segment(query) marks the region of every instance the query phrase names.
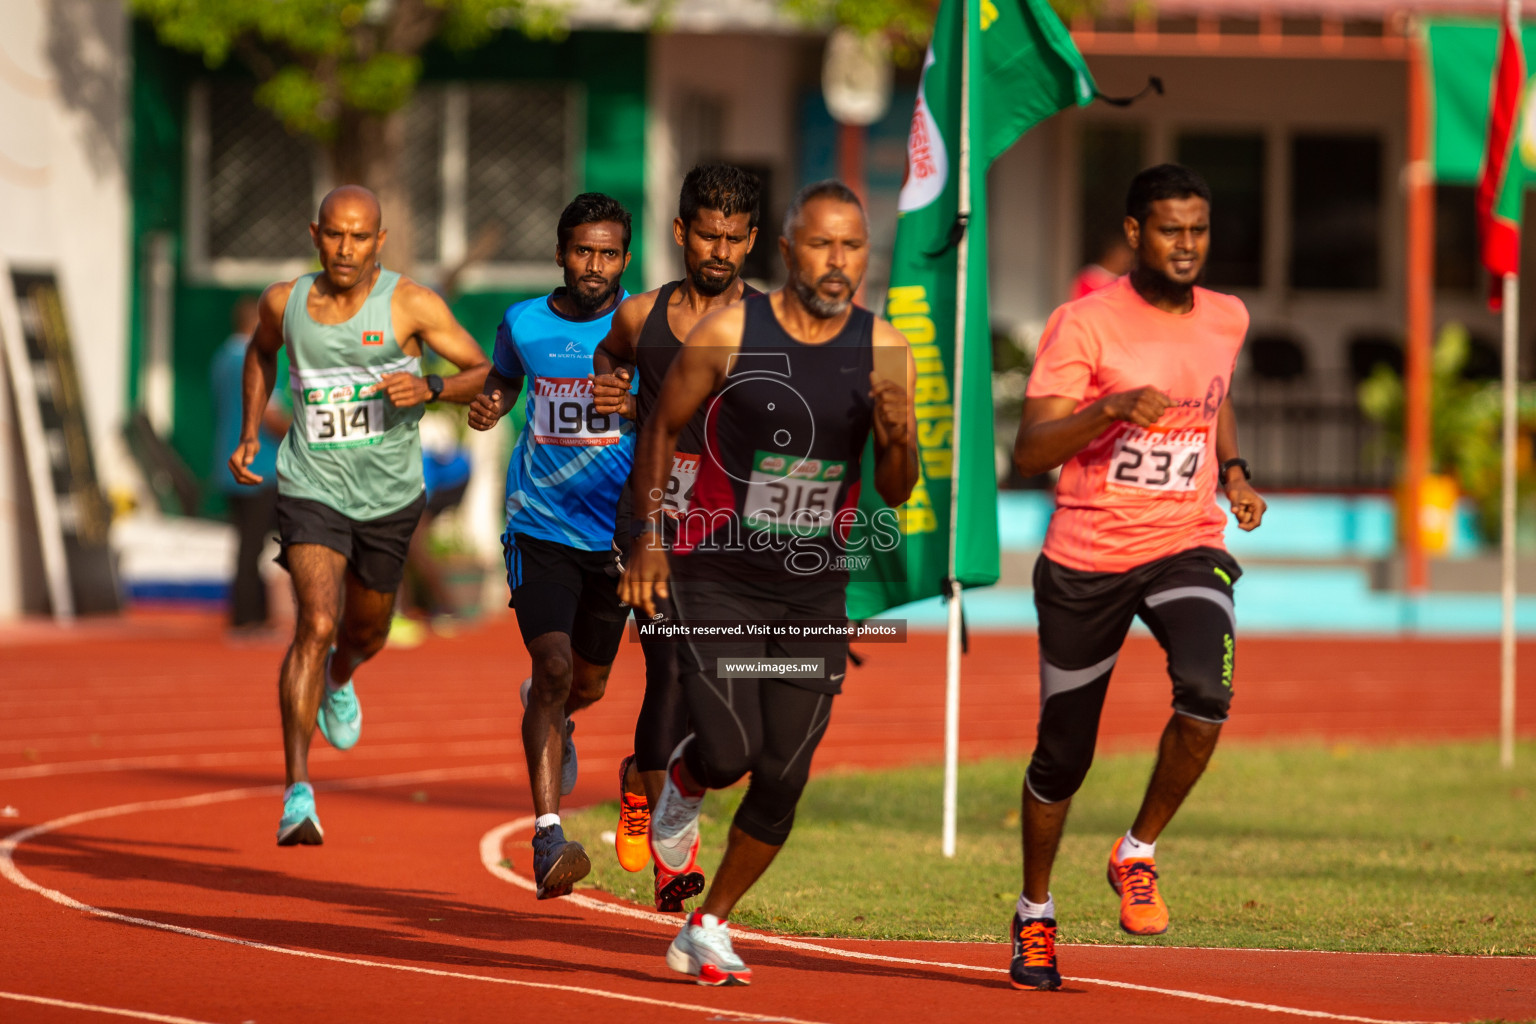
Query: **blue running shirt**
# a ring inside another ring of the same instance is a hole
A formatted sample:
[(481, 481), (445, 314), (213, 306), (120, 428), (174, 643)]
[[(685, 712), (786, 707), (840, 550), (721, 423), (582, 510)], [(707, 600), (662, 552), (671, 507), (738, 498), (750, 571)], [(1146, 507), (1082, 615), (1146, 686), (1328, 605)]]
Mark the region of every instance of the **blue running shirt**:
[(587, 551), (609, 551), (614, 535), (617, 503), (630, 475), (637, 436), (635, 423), (616, 414), (595, 415), (588, 376), (593, 370), (593, 353), (609, 331), (613, 313), (588, 321), (570, 321), (553, 310), (548, 295), (511, 305), (498, 328), (493, 359), (495, 374), (508, 380), (527, 377), (525, 405), (526, 424), (517, 441), (508, 469), (506, 490), (507, 542), (521, 534)]

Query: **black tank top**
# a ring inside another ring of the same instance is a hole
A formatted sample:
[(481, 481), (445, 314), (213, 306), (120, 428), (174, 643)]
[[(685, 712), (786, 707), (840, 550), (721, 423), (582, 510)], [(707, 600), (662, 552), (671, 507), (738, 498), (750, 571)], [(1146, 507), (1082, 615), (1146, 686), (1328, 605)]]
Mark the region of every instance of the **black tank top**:
[[(666, 283), (658, 289), (655, 302), (642, 327), (635, 344), (635, 372), (637, 376), (636, 411), (637, 425), (643, 426), (655, 410), (665, 377), (683, 344), (671, 328), (668, 318), (670, 300), (683, 281)], [(703, 443), (705, 409), (701, 408), (687, 423), (677, 439), (663, 501), (665, 536), (670, 543), (676, 515), (687, 508), (691, 500)], [(631, 488), (625, 487), (616, 514), (616, 536), (619, 550), (626, 553), (628, 540), (639, 524), (632, 522), (633, 496)], [(743, 299), (762, 293), (743, 281)]]
[(845, 545), (857, 508), (862, 456), (872, 428), (873, 403), (869, 396), (874, 315), (855, 305), (840, 333), (826, 343), (811, 346), (794, 339), (779, 323), (767, 294), (744, 299), (745, 320), (741, 342), (720, 392), (707, 402), (702, 451), (692, 505), (680, 522), (676, 545), (678, 575), (714, 575), (720, 571), (765, 579), (808, 578), (846, 580)]
[[(669, 301), (683, 281), (674, 281), (660, 287), (653, 307), (641, 329), (635, 348), (635, 370), (639, 380), (636, 401), (637, 422), (642, 425), (647, 422), (658, 401), (663, 380), (683, 343), (669, 325), (668, 317)], [(704, 414), (703, 409), (692, 418), (678, 438), (676, 451), (695, 457), (702, 451), (704, 422)], [(743, 299), (761, 293), (749, 284), (743, 282)]]

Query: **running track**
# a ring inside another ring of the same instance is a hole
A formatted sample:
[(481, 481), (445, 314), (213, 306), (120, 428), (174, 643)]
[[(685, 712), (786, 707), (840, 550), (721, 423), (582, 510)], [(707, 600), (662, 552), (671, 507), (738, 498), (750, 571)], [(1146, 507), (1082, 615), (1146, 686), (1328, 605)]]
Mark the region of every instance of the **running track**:
[[(279, 645), (229, 645), (209, 617), (163, 614), (64, 629), (38, 625), (0, 631), (0, 807), (7, 808), (0, 848), (0, 1021), (76, 1022), (130, 1019), (227, 1024), (303, 1019), (401, 1024), (419, 1021), (1003, 1020), (1275, 1022), (1321, 1020), (1436, 1021), (1536, 1018), (1536, 959), (1420, 957), (1138, 947), (1068, 947), (1066, 991), (1055, 995), (1010, 991), (1001, 945), (739, 939), (757, 978), (751, 989), (704, 990), (667, 971), (660, 958), (676, 925), (598, 897), (536, 903), (528, 889), (528, 806), (518, 741), (515, 685), (527, 664), (510, 618), (455, 639), (382, 655), (360, 678), (366, 730), (359, 748), (340, 756), (318, 741), (313, 758), (327, 845), (279, 850), (273, 842), (282, 774), (273, 681)], [(1232, 738), (1312, 736), (1362, 741), (1491, 735), (1498, 712), (1493, 692), (1470, 697), (1466, 679), (1496, 679), (1496, 647), (1484, 642), (1245, 640)], [(942, 637), (918, 635), (905, 646), (866, 646), (817, 760), (818, 767), (932, 761), (940, 757)], [(965, 756), (1026, 755), (1033, 722), (1033, 639), (979, 634), (967, 660), (962, 737)], [(578, 736), (584, 772), (572, 805), (610, 798), (612, 767), (627, 749), (641, 678), (636, 650), (626, 646), (605, 702), (582, 715)], [(1103, 722), (1107, 746), (1145, 745), (1165, 720), (1167, 699), (1160, 654), (1147, 638), (1131, 639)], [(1536, 732), (1530, 699), (1521, 732)], [(496, 868), (505, 842), (513, 870)], [(1536, 644), (1521, 659), (1536, 666)]]

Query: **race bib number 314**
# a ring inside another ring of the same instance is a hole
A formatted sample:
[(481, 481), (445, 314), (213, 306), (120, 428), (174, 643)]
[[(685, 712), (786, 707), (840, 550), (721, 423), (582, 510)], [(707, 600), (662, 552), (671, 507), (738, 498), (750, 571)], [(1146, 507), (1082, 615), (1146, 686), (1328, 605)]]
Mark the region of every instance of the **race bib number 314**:
[(312, 449), (340, 449), (378, 444), (385, 432), (385, 400), (382, 385), (374, 383), (348, 384), (332, 387), (307, 389), (303, 394), (303, 413), (305, 420), (307, 446)]
[(592, 404), (593, 394), (591, 382), (584, 378), (541, 378), (536, 378), (533, 396), (532, 424), (535, 438), (539, 444), (566, 446), (589, 446), (614, 444), (621, 439), (620, 418), (619, 414), (597, 414)]
[(1118, 437), (1110, 464), (1106, 484), (1112, 490), (1133, 490), (1140, 493), (1152, 492), (1155, 497), (1182, 498), (1196, 494), (1196, 481), (1207, 457), (1209, 432), (1207, 427), (1145, 428), (1132, 425)]

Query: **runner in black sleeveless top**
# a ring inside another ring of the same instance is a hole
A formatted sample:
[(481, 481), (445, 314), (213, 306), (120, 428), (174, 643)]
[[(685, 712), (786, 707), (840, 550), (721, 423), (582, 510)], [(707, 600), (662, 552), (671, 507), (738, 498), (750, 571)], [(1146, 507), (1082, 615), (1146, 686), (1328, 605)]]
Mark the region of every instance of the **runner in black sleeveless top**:
[[(786, 592), (840, 593), (848, 574), (842, 559), (858, 501), (861, 457), (871, 428), (874, 402), (869, 383), (874, 364), (872, 340), (875, 316), (865, 308), (851, 306), (839, 333), (816, 345), (800, 343), (779, 322), (769, 295), (745, 299), (743, 332), (720, 393), (708, 403), (701, 465), (690, 510), (680, 520), (672, 568), (676, 578), (718, 582), (745, 581), (782, 584)], [(840, 688), (832, 678), (803, 681), (806, 687), (834, 693)]]
[[(654, 409), (667, 371), (682, 346), (681, 338), (707, 314), (758, 291), (739, 279), (741, 265), (756, 239), (760, 187), (754, 175), (729, 165), (704, 165), (691, 170), (682, 184), (674, 235), (683, 252), (685, 278), (627, 300), (615, 316), (611, 332), (595, 355), (594, 403), (599, 412), (620, 412), (643, 425)], [(646, 663), (646, 690), (635, 730), (634, 753), (620, 764), (620, 820), (615, 842), (620, 865), (633, 872), (643, 869), (651, 857), (647, 840), (650, 809), (660, 790), (669, 756), (690, 730), (687, 709), (679, 678), (678, 645), (642, 635), (640, 640)], [(687, 510), (703, 446), (703, 413), (689, 422), (678, 439), (665, 486), (663, 526), (668, 544), (675, 532), (676, 515)], [(672, 912), (683, 910), (683, 900), (702, 891), (705, 877), (696, 871), (678, 877), (656, 865), (655, 898), (657, 909)], [(631, 494), (627, 489), (618, 508), (615, 544), (626, 561), (631, 541)], [(664, 618), (675, 618), (669, 603), (661, 610)]]
[[(906, 340), (896, 329), (852, 303), (868, 262), (868, 227), (858, 198), (838, 181), (803, 188), (788, 211), (780, 247), (788, 273), (786, 287), (709, 315), (691, 332), (663, 384), (656, 408), (644, 425), (633, 478), (639, 534), (619, 593), (639, 612), (654, 614), (657, 598), (671, 595), (689, 638), (678, 647), (693, 734), (674, 753), (651, 820), (651, 849), (662, 870), (683, 873), (696, 866), (699, 812), (705, 789), (728, 787), (750, 772), (750, 785), (733, 822), (724, 859), (699, 912), (692, 913), (667, 953), (669, 966), (709, 984), (747, 984), (751, 972), (732, 950), (725, 920), (739, 899), (766, 869), (790, 833), (794, 812), (845, 670), (847, 642), (842, 634), (791, 632), (808, 621), (845, 627), (846, 545), (864, 540), (857, 501), (863, 450), (873, 430), (876, 454), (869, 478), (893, 508), (906, 500), (917, 477), (916, 429), (909, 400), (916, 375)], [(701, 407), (706, 410), (704, 446), (691, 506), (679, 522), (669, 588), (661, 496), (677, 439)]]

